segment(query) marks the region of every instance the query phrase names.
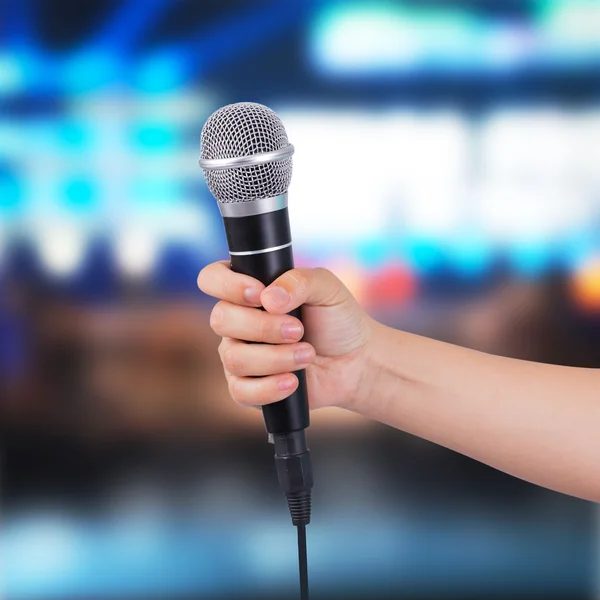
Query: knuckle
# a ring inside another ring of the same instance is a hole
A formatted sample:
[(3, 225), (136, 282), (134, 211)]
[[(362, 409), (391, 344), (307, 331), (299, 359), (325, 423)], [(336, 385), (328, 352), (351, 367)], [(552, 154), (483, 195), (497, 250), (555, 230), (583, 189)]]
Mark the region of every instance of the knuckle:
[(218, 302), (211, 311), (210, 318), (209, 322), (211, 327), (215, 333), (219, 334), (222, 329), (222, 325), (224, 321), (224, 308), (222, 302)]
[(197, 286), (201, 291), (205, 292), (206, 290), (207, 271), (209, 267), (207, 266), (202, 269), (199, 273), (197, 277)]
[(256, 334), (259, 342), (263, 342), (267, 341), (269, 336), (270, 325), (269, 320), (266, 313), (260, 313), (260, 317), (256, 321)]
[(226, 338), (222, 338), (219, 344), (218, 348), (218, 352), (221, 359), (222, 362), (223, 360), (223, 356), (229, 344), (229, 340)]
[(292, 284), (292, 288), (294, 292), (301, 294), (305, 292), (308, 288), (310, 284), (310, 276), (308, 271), (298, 269), (294, 269), (287, 274)]
[(335, 303), (343, 300), (346, 288), (336, 275), (326, 268), (322, 267), (316, 267), (313, 271), (317, 280), (323, 287), (323, 301), (326, 303)]
[(228, 277), (223, 280), (223, 297), (226, 299), (230, 299), (231, 293), (231, 279)]
[(324, 267), (316, 267), (314, 270), (315, 274), (323, 276), (328, 278), (335, 277), (332, 272), (328, 269)]
[(232, 374), (238, 374), (242, 372), (243, 364), (235, 348), (230, 348), (224, 349), (222, 356), (223, 365), (228, 372)]
[(252, 404), (250, 396), (246, 382), (237, 378), (230, 378), (229, 385), (229, 391), (234, 401), (243, 406), (247, 406)]

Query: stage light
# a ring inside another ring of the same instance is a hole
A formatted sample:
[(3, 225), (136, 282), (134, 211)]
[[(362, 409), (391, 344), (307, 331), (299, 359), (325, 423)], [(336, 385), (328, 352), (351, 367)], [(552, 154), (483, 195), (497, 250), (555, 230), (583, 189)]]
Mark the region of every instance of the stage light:
[(577, 140), (577, 124), (573, 114), (554, 107), (538, 107), (534, 109), (504, 109), (492, 113), (484, 123), (481, 134), (481, 153), (482, 169), (487, 176), (510, 178), (539, 177), (556, 180), (572, 176), (581, 160)]
[(186, 58), (184, 53), (173, 50), (162, 50), (151, 55), (142, 61), (137, 68), (132, 81), (139, 91), (146, 93), (164, 93), (171, 92), (181, 87), (185, 82), (187, 74), (184, 62)]
[(509, 262), (514, 272), (519, 276), (529, 278), (536, 278), (544, 274), (550, 267), (552, 260), (552, 246), (548, 243), (532, 241), (528, 242), (523, 241), (516, 243), (509, 248)]
[(442, 250), (438, 241), (429, 237), (419, 236), (411, 236), (406, 239), (404, 243), (403, 257), (411, 268), (418, 274), (429, 274), (441, 266), (443, 259), (443, 255)]
[(37, 226), (34, 236), (41, 264), (47, 270), (50, 275), (62, 278), (75, 274), (83, 263), (87, 249), (87, 243), (86, 234), (81, 227), (74, 223), (68, 223), (63, 220), (56, 219)]
[(378, 308), (389, 307), (398, 307), (409, 300), (414, 298), (417, 288), (417, 282), (414, 272), (404, 265), (396, 263), (390, 263), (367, 275), (365, 295), (367, 304)]
[(79, 215), (84, 215), (92, 213), (98, 208), (99, 204), (98, 195), (95, 181), (88, 177), (75, 177), (67, 180), (62, 186), (61, 198), (63, 199), (62, 203), (64, 207), (68, 212)]
[(130, 183), (127, 195), (127, 204), (144, 216), (153, 219), (155, 215), (165, 215), (181, 200), (183, 191), (180, 182), (166, 177), (155, 177), (149, 174), (145, 177), (134, 180)]
[(509, 66), (523, 58), (531, 49), (527, 37), (512, 23), (494, 26), (491, 20), (486, 20), (460, 7), (445, 5), (394, 4), (390, 2), (353, 3), (331, 5), (320, 12), (313, 24), (309, 39), (309, 54), (315, 67), (331, 76), (379, 76), (387, 77), (428, 72), (449, 72), (478, 70)]
[(117, 58), (102, 50), (91, 50), (72, 56), (62, 64), (62, 83), (67, 90), (74, 94), (95, 92), (116, 83), (121, 75), (121, 67)]
[(360, 5), (341, 8), (328, 9), (319, 19), (312, 32), (312, 57), (318, 67), (326, 72), (349, 73), (396, 72), (412, 65), (418, 57), (419, 41), (415, 31), (402, 11), (391, 6), (374, 3), (370, 6)]
[(152, 271), (156, 263), (160, 249), (157, 237), (150, 227), (145, 227), (138, 224), (125, 228), (115, 235), (114, 246), (115, 257), (116, 263), (119, 269), (124, 275), (135, 278), (142, 278), (148, 276)]
[(600, 311), (600, 255), (596, 254), (580, 264), (572, 276), (570, 286), (573, 297), (579, 306), (585, 310), (597, 312)]
[(507, 180), (503, 179), (484, 179), (476, 192), (477, 220), (478, 228), (485, 237), (507, 247), (527, 242), (545, 245), (549, 243), (555, 244), (571, 232), (579, 229), (598, 213), (592, 198), (583, 190), (578, 190), (569, 185), (542, 178)]
[(0, 220), (7, 222), (12, 221), (20, 216), (24, 209), (23, 198), (24, 200), (24, 193), (22, 181), (18, 178), (16, 174), (0, 169)]
[[(312, 148), (310, 152), (298, 152), (294, 159), (294, 178), (289, 192), (302, 198), (302, 202), (289, 205), (293, 214), (295, 239), (308, 244), (323, 244), (332, 240), (354, 245), (376, 240), (372, 245), (384, 245), (382, 238), (394, 237), (400, 228), (409, 232), (437, 236), (449, 236), (465, 216), (461, 195), (464, 191), (470, 154), (471, 132), (464, 118), (449, 111), (421, 115), (413, 112), (370, 112), (280, 109), (290, 137), (298, 147)], [(316, 212), (323, 216), (316, 221), (312, 216)], [(349, 171), (349, 167), (358, 164), (359, 168)]]
[(25, 84), (25, 76), (23, 66), (19, 61), (16, 55), (12, 54), (4, 53), (0, 55), (0, 96), (5, 96), (21, 92)]
[(92, 123), (92, 121), (86, 121), (79, 119), (68, 119), (70, 118), (58, 122), (56, 126), (58, 137), (57, 143), (62, 150), (71, 150), (76, 152), (80, 152), (92, 146), (95, 138)]
[(5, 118), (0, 121), (0, 159), (13, 160), (23, 151), (24, 141), (24, 132), (14, 121)]
[(480, 276), (490, 267), (493, 257), (493, 253), (494, 249), (491, 242), (475, 231), (470, 232), (461, 232), (459, 231), (456, 238), (450, 244), (448, 250), (449, 256), (453, 267), (457, 272), (466, 277), (475, 278)]
[(9, 526), (3, 527), (0, 545), (3, 557), (3, 582), (6, 586), (6, 593), (10, 589), (15, 597), (40, 598), (62, 586), (65, 581), (77, 576), (82, 564), (81, 544), (78, 535), (65, 519), (55, 516), (50, 515), (18, 519)]
[(182, 200), (172, 207), (170, 211), (166, 213), (161, 221), (161, 234), (166, 241), (178, 242), (199, 249), (211, 255), (222, 248), (220, 242), (222, 240), (216, 220), (212, 219), (205, 209), (199, 206), (195, 202)]
[[(291, 109), (278, 112), (285, 123), (288, 134), (297, 148), (309, 148), (311, 151), (299, 152), (294, 156), (294, 176), (289, 192), (303, 201), (290, 203), (290, 214), (294, 224), (294, 238), (309, 245), (326, 240), (333, 243), (375, 237), (385, 224), (385, 188), (393, 171), (386, 168), (386, 160), (391, 160), (381, 148), (385, 148), (383, 128), (372, 116), (357, 112), (299, 111)], [(349, 176), (350, 165), (356, 165), (356, 149), (360, 149), (360, 170)], [(319, 219), (314, 219), (314, 214), (320, 214)]]
[(564, 58), (576, 58), (580, 60), (582, 54), (598, 58), (597, 53), (600, 48), (600, 3), (596, 0), (546, 0), (543, 4), (544, 9), (539, 24), (546, 39), (550, 40), (553, 46), (563, 48)]
[(168, 152), (180, 145), (180, 141), (178, 131), (174, 129), (170, 123), (154, 123), (138, 124), (132, 128), (132, 145), (136, 147), (139, 151), (151, 153)]

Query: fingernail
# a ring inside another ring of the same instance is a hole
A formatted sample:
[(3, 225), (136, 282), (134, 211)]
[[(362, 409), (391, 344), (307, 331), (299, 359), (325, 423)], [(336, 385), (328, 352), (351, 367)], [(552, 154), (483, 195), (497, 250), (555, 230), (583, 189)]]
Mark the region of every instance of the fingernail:
[(287, 391), (293, 389), (296, 385), (296, 381), (295, 377), (291, 376), (286, 376), (288, 377), (283, 378), (277, 383), (279, 390), (283, 391)]
[(278, 286), (267, 288), (266, 292), (265, 292), (269, 300), (279, 308), (285, 308), (289, 303), (291, 298), (288, 292), (284, 289)]
[(312, 362), (313, 356), (313, 352), (312, 348), (308, 347), (303, 347), (298, 349), (295, 353), (295, 359), (298, 364), (307, 364)]
[(253, 287), (249, 287), (244, 290), (244, 298), (249, 304), (260, 305), (261, 303), (261, 289)]
[(291, 340), (295, 340), (299, 339), (302, 333), (302, 328), (299, 324), (293, 323), (287, 323), (282, 325), (281, 331), (283, 339)]

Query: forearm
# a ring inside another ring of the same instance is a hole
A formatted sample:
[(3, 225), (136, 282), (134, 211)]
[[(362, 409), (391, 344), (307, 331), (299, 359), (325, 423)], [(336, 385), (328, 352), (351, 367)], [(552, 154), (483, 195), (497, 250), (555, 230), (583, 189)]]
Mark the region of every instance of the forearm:
[(364, 415), (455, 450), (506, 472), (546, 487), (584, 498), (600, 501), (600, 372), (520, 361), (481, 353), (376, 325), (372, 343), (369, 349), (360, 397), (354, 408)]

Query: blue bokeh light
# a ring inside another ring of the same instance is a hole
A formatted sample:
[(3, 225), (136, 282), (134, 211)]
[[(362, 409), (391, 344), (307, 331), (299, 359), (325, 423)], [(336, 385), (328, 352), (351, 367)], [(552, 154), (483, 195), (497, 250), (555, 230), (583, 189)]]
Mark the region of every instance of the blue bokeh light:
[(94, 211), (100, 205), (100, 201), (97, 186), (97, 182), (92, 177), (81, 176), (70, 179), (63, 183), (60, 196), (63, 200), (62, 205), (67, 211), (77, 215), (88, 214)]

